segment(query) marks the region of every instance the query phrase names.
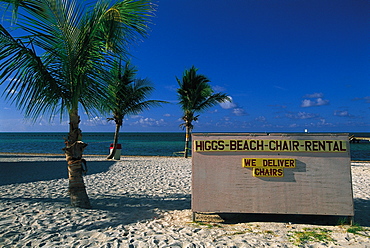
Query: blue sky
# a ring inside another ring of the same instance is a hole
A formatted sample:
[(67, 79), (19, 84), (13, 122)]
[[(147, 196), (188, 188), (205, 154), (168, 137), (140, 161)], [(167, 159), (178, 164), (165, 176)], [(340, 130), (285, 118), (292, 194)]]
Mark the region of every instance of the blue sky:
[[(181, 78), (184, 71), (193, 65), (198, 68), (198, 73), (208, 76), (215, 91), (227, 93), (234, 102), (216, 106), (200, 114), (199, 121), (194, 123), (194, 132), (302, 132), (306, 129), (311, 132), (363, 132), (370, 131), (369, 37), (370, 19), (370, 2), (365, 0), (166, 0), (159, 0), (156, 14), (148, 38), (132, 47), (132, 63), (138, 68), (140, 78), (149, 78), (156, 88), (150, 99), (164, 100), (170, 103), (127, 118), (121, 132), (130, 131), (172, 132), (183, 131), (179, 127), (182, 114), (177, 102), (176, 88), (178, 87), (176, 77)], [(48, 117), (41, 118), (34, 123), (25, 120), (21, 112), (0, 97), (0, 132), (27, 131), (53, 131), (68, 132), (68, 120), (56, 118), (50, 123)], [(114, 124), (106, 121), (106, 116), (93, 116), (89, 119), (82, 113), (81, 131), (114, 132)]]

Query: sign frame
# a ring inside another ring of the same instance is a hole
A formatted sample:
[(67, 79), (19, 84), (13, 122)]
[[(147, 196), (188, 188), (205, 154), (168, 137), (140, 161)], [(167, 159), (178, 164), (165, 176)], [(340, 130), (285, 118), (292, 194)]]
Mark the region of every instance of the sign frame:
[[(198, 133), (192, 133), (192, 210), (194, 214), (203, 212), (220, 213), (296, 214), (303, 215), (323, 215), (344, 216), (353, 218), (354, 214), (351, 168), (348, 134), (327, 133)], [(326, 148), (319, 151), (313, 149), (309, 150), (282, 150), (274, 151), (270, 149), (264, 150), (230, 150), (224, 151), (215, 149), (207, 151), (195, 148), (203, 141), (214, 141), (213, 144), (225, 144), (227, 140), (241, 140), (241, 144), (256, 141), (268, 146), (270, 141), (286, 141), (292, 144), (297, 140), (299, 145), (311, 142), (318, 150), (319, 142), (326, 144), (337, 144), (336, 150)], [(272, 160), (271, 164), (278, 160), (291, 159), (295, 161), (294, 167), (288, 168), (283, 168), (284, 172), (282, 176), (255, 176), (254, 168), (243, 167), (243, 159)]]

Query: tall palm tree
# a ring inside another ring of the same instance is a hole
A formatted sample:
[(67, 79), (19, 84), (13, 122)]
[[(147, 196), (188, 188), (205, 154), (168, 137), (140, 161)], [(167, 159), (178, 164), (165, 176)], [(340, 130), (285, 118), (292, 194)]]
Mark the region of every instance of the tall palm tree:
[(185, 70), (183, 74), (182, 80), (176, 78), (179, 86), (177, 90), (179, 101), (184, 114), (182, 118), (183, 122), (180, 126), (184, 127), (186, 131), (185, 148), (184, 157), (187, 158), (188, 156), (190, 134), (193, 128), (192, 122), (198, 120), (199, 115), (195, 115), (195, 113), (202, 112), (209, 108), (214, 106), (219, 103), (232, 100), (226, 94), (220, 93), (214, 93), (209, 82), (211, 81), (205, 76), (197, 73), (198, 69), (193, 66), (189, 70)]
[(69, 118), (69, 131), (64, 150), (68, 166), (69, 178), (69, 192), (72, 206), (84, 208), (90, 208), (90, 202), (87, 195), (82, 175), (85, 161), (82, 157), (84, 148), (88, 145), (82, 142), (82, 133), (79, 127), (80, 120), (79, 111), (80, 106), (89, 114), (103, 109), (106, 93), (107, 83), (110, 79), (108, 69), (112, 64), (114, 56), (127, 54), (128, 46), (139, 37), (147, 35), (147, 25), (154, 10), (149, 0), (123, 0), (112, 3), (108, 0), (101, 0), (94, 4), (82, 4), (77, 0), (0, 0), (0, 4), (8, 10), (13, 10), (13, 25), (24, 32), (23, 36), (15, 37), (0, 24), (0, 84), (8, 83), (5, 93), (7, 99), (11, 100), (24, 112), (26, 117), (37, 118), (46, 114), (53, 116), (59, 113), (61, 117), (66, 114)]
[(127, 62), (123, 69), (120, 61), (113, 66), (111, 73), (113, 77), (109, 86), (110, 98), (109, 111), (112, 113), (113, 117), (107, 119), (115, 121), (116, 126), (113, 144), (113, 148), (107, 158), (108, 159), (112, 159), (116, 151), (116, 147), (118, 142), (120, 128), (123, 124), (123, 120), (126, 115), (137, 114), (144, 110), (154, 106), (158, 106), (162, 103), (168, 103), (164, 101), (154, 100), (146, 100), (153, 91), (154, 87), (150, 83), (148, 79), (135, 79), (137, 71), (135, 67), (130, 65), (130, 62)]

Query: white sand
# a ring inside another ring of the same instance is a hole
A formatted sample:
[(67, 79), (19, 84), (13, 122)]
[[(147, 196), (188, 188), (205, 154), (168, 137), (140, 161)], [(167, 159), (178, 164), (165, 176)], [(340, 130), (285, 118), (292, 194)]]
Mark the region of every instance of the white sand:
[[(108, 161), (101, 157), (87, 157), (89, 170), (88, 175), (84, 178), (93, 208), (88, 210), (69, 207), (69, 198), (67, 193), (66, 164), (62, 156), (28, 156), (0, 155), (0, 247), (297, 247), (293, 240), (294, 234), (307, 228), (313, 229), (317, 232), (325, 229), (330, 230), (329, 235), (334, 241), (311, 241), (303, 244), (299, 247), (370, 247), (370, 231), (362, 231), (362, 235), (349, 233), (345, 225), (331, 225), (293, 224), (285, 222), (247, 222), (231, 224), (225, 224), (215, 215), (198, 215), (198, 219), (207, 225), (191, 222), (191, 159), (158, 157), (126, 157), (119, 161)], [(370, 230), (370, 163), (352, 162), (352, 169), (355, 211), (355, 221), (363, 227)]]

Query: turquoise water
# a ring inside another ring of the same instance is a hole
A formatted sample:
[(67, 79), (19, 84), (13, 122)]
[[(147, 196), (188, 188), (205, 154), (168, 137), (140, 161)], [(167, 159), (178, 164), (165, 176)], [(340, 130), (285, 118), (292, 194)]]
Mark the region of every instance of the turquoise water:
[[(151, 133), (141, 132), (139, 133), (121, 133), (119, 143), (122, 143), (122, 155), (135, 156), (133, 155), (152, 156), (172, 156), (174, 152), (184, 151), (184, 143), (185, 135), (183, 132), (173, 133)], [(11, 153), (36, 153), (59, 154), (63, 154), (64, 140), (67, 136), (67, 133), (20, 133), (0, 133), (0, 152)], [(89, 133), (87, 132), (83, 134), (83, 141), (88, 144), (85, 150), (84, 154), (103, 155), (109, 154), (109, 148), (115, 134), (111, 133)], [(352, 143), (350, 146), (352, 160), (370, 161), (370, 143)], [(370, 133), (353, 133), (358, 137), (370, 137)]]
[[(184, 150), (184, 143), (185, 133), (121, 133), (120, 136), (119, 141), (122, 145), (122, 155), (139, 155), (170, 156), (175, 152)], [(64, 141), (67, 137), (67, 133), (0, 133), (0, 152), (18, 153), (40, 153), (63, 154)], [(85, 132), (82, 139), (88, 145), (83, 154), (100, 155), (110, 154), (109, 153), (110, 144), (113, 143), (114, 133), (91, 133)]]

